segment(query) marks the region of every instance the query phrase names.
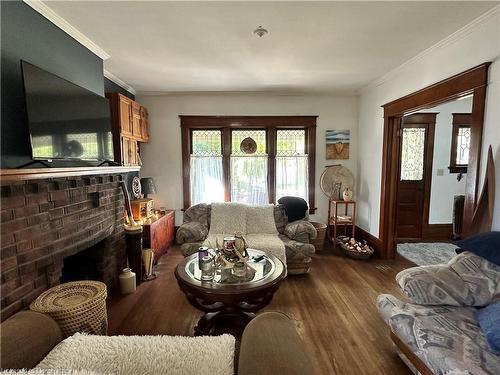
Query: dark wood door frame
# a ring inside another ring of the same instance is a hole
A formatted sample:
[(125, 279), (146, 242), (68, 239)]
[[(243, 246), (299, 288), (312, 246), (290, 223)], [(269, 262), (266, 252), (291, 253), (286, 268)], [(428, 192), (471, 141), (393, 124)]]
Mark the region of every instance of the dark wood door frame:
[(482, 137), (484, 120), (484, 112), (488, 74), (488, 69), (491, 62), (487, 62), (411, 94), (383, 105), (384, 111), (384, 123), (382, 169), (379, 236), (381, 241), (380, 258), (395, 258), (396, 201), (399, 158), (399, 140), (397, 136), (400, 121), (402, 116), (468, 95), (473, 94), (471, 137), (468, 170), (466, 182), (464, 217), (464, 235), (468, 235), (467, 231), (470, 226), (476, 204), (478, 187)]
[[(407, 125), (417, 125), (424, 124), (428, 125), (426, 133), (424, 159), (424, 174), (423, 197), (422, 218), (421, 216), (422, 224), (422, 237), (425, 237), (428, 231), (429, 221), (430, 201), (432, 178), (433, 152), (434, 146), (435, 125), (437, 113), (431, 112), (425, 113), (417, 113), (404, 117), (402, 122), (402, 126)], [(398, 182), (399, 184), (400, 168), (400, 156), (399, 154), (398, 163)]]

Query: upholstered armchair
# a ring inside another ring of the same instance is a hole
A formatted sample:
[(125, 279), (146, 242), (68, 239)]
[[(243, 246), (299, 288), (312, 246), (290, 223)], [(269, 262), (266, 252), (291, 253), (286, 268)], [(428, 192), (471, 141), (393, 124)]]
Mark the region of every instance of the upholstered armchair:
[[(311, 261), (311, 256), (315, 251), (314, 246), (308, 242), (316, 237), (317, 233), (313, 225), (308, 220), (297, 220), (289, 223), (283, 205), (274, 205), (274, 219), (279, 239), (285, 244), (285, 250), (287, 270), (288, 274), (303, 274), (309, 272)], [(211, 204), (197, 204), (186, 210), (184, 214), (183, 223), (179, 228), (176, 235), (177, 243), (181, 245), (181, 251), (184, 256), (188, 256), (196, 252), (206, 239), (210, 230), (211, 208)]]

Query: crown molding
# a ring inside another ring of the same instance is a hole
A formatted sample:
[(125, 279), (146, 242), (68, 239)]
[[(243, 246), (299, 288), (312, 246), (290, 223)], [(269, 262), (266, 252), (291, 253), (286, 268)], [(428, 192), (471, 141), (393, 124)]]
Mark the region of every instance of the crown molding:
[(127, 91), (135, 95), (137, 94), (136, 90), (131, 86), (129, 85), (113, 74), (105, 69), (103, 71), (104, 76)]
[(99, 57), (104, 60), (108, 59), (111, 56), (90, 39), (87, 37), (63, 18), (55, 12), (48, 6), (40, 0), (23, 0), (24, 2), (55, 25), (65, 32), (88, 49)]
[(359, 89), (358, 92), (360, 94), (369, 89), (374, 88), (383, 84), (399, 74), (402, 71), (408, 67), (415, 64), (434, 51), (452, 44), (472, 33), (476, 28), (485, 23), (491, 18), (500, 14), (500, 5), (497, 5), (461, 28), (438, 42), (430, 47), (424, 50), (397, 67), (380, 77), (376, 79)]

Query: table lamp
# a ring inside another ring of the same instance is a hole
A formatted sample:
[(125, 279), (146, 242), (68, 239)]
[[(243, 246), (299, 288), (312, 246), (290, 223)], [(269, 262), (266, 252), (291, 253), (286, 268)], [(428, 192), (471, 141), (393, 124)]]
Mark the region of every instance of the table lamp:
[(141, 178), (141, 190), (144, 195), (144, 198), (148, 198), (148, 194), (156, 194), (156, 189), (153, 178), (149, 177), (144, 177), (146, 178)]

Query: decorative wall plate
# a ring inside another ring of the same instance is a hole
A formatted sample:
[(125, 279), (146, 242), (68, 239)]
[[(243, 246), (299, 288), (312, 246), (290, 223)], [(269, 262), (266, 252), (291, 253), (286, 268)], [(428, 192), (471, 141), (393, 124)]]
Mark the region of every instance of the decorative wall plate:
[(132, 191), (133, 195), (136, 199), (140, 198), (141, 194), (141, 185), (139, 177), (134, 177), (132, 181)]
[(345, 188), (349, 188), (353, 190), (354, 181), (354, 177), (349, 169), (341, 165), (334, 165), (327, 168), (322, 174), (320, 178), (320, 185), (321, 189), (326, 196), (330, 198), (337, 199), (342, 199), (340, 195)]
[(241, 141), (240, 148), (241, 152), (245, 153), (246, 154), (254, 154), (257, 150), (257, 145), (255, 141), (255, 140), (250, 137), (247, 137)]

